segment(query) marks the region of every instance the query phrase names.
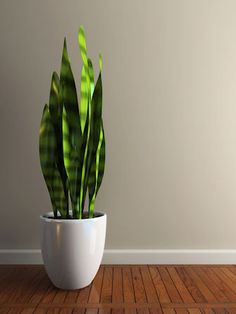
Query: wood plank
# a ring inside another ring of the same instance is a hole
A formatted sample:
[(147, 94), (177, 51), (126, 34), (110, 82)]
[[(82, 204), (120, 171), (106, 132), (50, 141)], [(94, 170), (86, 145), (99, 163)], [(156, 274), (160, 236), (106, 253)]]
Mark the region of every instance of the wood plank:
[(210, 314), (214, 314), (214, 311), (210, 308), (204, 308), (200, 310), (203, 312), (201, 313)]
[(177, 314), (188, 314), (189, 313), (187, 309), (181, 308), (176, 308), (175, 311)]
[(112, 299), (112, 288), (113, 272), (113, 268), (110, 266), (109, 266), (105, 268), (104, 273), (103, 282), (102, 286), (100, 302), (103, 303), (111, 303)]
[(94, 280), (93, 281), (89, 298), (89, 303), (99, 303), (101, 294), (102, 285), (104, 273), (104, 267), (100, 267), (100, 268)]
[(79, 295), (79, 290), (70, 290), (72, 291), (67, 291), (67, 293), (65, 297), (64, 302), (66, 304), (76, 303), (77, 300)]
[(122, 272), (122, 268), (120, 267), (115, 267), (113, 271), (113, 279), (112, 296), (112, 302), (117, 303), (123, 303), (124, 300), (123, 295), (123, 285)]
[(47, 293), (49, 290), (49, 289), (53, 288), (52, 284), (49, 279), (45, 271), (43, 269), (43, 272), (42, 279), (34, 292), (31, 296), (28, 302), (33, 304), (37, 303), (38, 304), (43, 298)]
[(123, 314), (124, 313), (124, 309), (122, 308), (114, 308), (116, 309), (112, 309), (112, 314)]
[(149, 314), (149, 312), (148, 308), (137, 308), (137, 313), (140, 314)]
[(52, 303), (53, 300), (57, 292), (57, 288), (56, 288), (52, 285), (50, 285), (46, 293), (47, 294), (44, 294), (41, 300), (41, 303), (44, 304), (48, 304)]
[(236, 295), (229, 287), (226, 282), (225, 282), (220, 278), (218, 274), (219, 274), (219, 270), (218, 269), (216, 274), (212, 269), (204, 267), (203, 266), (203, 270), (209, 277), (214, 284), (215, 285), (216, 285), (221, 292), (222, 293), (227, 297), (227, 301), (234, 302), (236, 302)]
[(217, 302), (217, 300), (215, 296), (213, 294), (200, 277), (191, 267), (190, 267), (186, 269), (187, 272), (201, 292), (202, 294), (209, 303), (213, 303)]
[(223, 271), (236, 285), (236, 276), (233, 272), (228, 269), (228, 267), (226, 268), (227, 267), (223, 267), (219, 269), (221, 270), (219, 271)]
[(73, 309), (71, 308), (65, 308), (61, 309), (59, 313), (62, 314), (70, 314), (74, 313)]
[(161, 307), (156, 308), (158, 307), (149, 307), (149, 313), (152, 314), (162, 314), (162, 310)]
[(60, 307), (51, 307), (47, 310), (46, 308), (45, 310), (47, 314), (59, 314), (61, 309)]
[[(5, 267), (0, 267), (1, 270), (3, 270), (0, 283), (0, 305), (1, 307), (1, 304), (6, 302), (12, 292), (14, 292), (12, 288), (13, 285), (15, 280), (16, 280), (17, 276), (19, 276), (19, 271), (15, 268), (6, 269)], [(0, 308), (0, 313), (3, 313), (4, 309), (2, 309)], [(9, 307), (8, 311), (12, 310)]]
[(37, 281), (37, 276), (39, 275), (40, 269), (36, 268), (34, 268), (29, 272), (27, 268), (25, 268), (21, 270), (20, 274), (16, 283), (13, 283), (12, 288), (9, 292), (8, 297), (5, 301), (5, 302), (14, 303), (20, 303), (25, 301), (25, 296), (27, 300), (27, 296), (28, 297), (30, 292), (30, 288), (35, 285), (35, 281)]
[(213, 308), (214, 313), (219, 314), (223, 314), (228, 313), (225, 308)]
[(63, 303), (66, 297), (67, 293), (67, 291), (65, 290), (57, 289), (56, 293), (53, 299), (52, 298), (52, 303), (56, 304), (59, 303)]
[(36, 292), (42, 281), (44, 279), (45, 273), (43, 269), (39, 269), (39, 271), (37, 275), (36, 275), (34, 279), (28, 283), (23, 292), (16, 301), (12, 301), (15, 302), (26, 303), (30, 303), (30, 301), (33, 295), (34, 295), (38, 292)]
[(152, 280), (154, 284), (154, 286), (156, 290), (158, 298), (160, 303), (170, 303), (171, 301), (166, 289), (159, 272), (156, 266), (149, 266), (149, 269)]
[(212, 271), (227, 285), (235, 294), (236, 292), (236, 285), (223, 271), (219, 271), (214, 268), (212, 268)]
[(100, 308), (99, 310), (99, 314), (111, 314), (111, 308)]
[(35, 308), (26, 308), (24, 309), (19, 313), (24, 314), (33, 314), (35, 310)]
[(97, 314), (98, 313), (98, 309), (92, 308), (87, 308), (85, 312), (87, 314)]
[(188, 310), (189, 314), (200, 314), (201, 312), (201, 310), (196, 308), (188, 308)]
[(227, 312), (231, 314), (236, 314), (236, 308), (227, 308)]
[(236, 275), (236, 266), (234, 265), (228, 265), (227, 268)]
[[(22, 308), (14, 308), (14, 307), (10, 309), (7, 313), (12, 314), (18, 314), (22, 312)], [(5, 311), (1, 312), (4, 313), (5, 313)]]
[(6, 314), (4, 313), (9, 314), (18, 314), (17, 311), (16, 313), (14, 308), (0, 308), (0, 313), (2, 314)]
[(133, 282), (135, 298), (136, 303), (146, 303), (147, 301), (146, 295), (144, 287), (140, 270), (140, 268), (136, 266), (133, 266), (131, 269)]
[(183, 282), (179, 276), (175, 268), (176, 267), (170, 266), (172, 267), (167, 267), (167, 269), (172, 280), (176, 287), (184, 302), (189, 303), (195, 302), (192, 296)]
[(204, 309), (221, 308), (236, 308), (236, 303), (196, 303), (192, 304), (184, 303), (171, 303), (167, 304), (162, 304), (162, 307), (165, 308), (191, 308)]
[(141, 274), (143, 281), (144, 288), (146, 293), (147, 301), (153, 303), (157, 302), (155, 303), (159, 304), (159, 300), (157, 295), (156, 290), (152, 281), (149, 270), (148, 266), (144, 266), (140, 267)]
[(80, 290), (79, 291), (78, 297), (76, 301), (76, 303), (82, 303), (80, 304), (86, 303), (88, 302), (91, 289), (91, 285), (88, 286)]
[(185, 285), (190, 292), (195, 301), (196, 302), (200, 303), (202, 302), (206, 302), (206, 300), (200, 291), (186, 271), (186, 268), (184, 267), (177, 267), (176, 269), (178, 274)]
[(45, 314), (46, 313), (45, 309), (40, 308), (36, 308), (34, 312), (34, 314)]
[(183, 301), (173, 282), (165, 266), (159, 266), (158, 269), (165, 286), (169, 296), (172, 302), (183, 302)]
[(163, 311), (164, 314), (175, 314), (176, 313), (174, 309), (172, 308), (164, 308)]
[(137, 314), (136, 308), (125, 308), (124, 310), (125, 314)]
[(228, 299), (222, 291), (212, 280), (207, 273), (203, 271), (203, 268), (205, 267), (196, 267), (192, 270), (197, 274), (198, 274), (209, 289), (211, 290), (215, 297), (217, 301), (222, 302), (224, 302), (223, 303), (228, 301)]
[(13, 273), (7, 278), (3, 284), (1, 283), (0, 303), (5, 303), (9, 301), (10, 303), (10, 299), (14, 298), (14, 296), (18, 294), (21, 289), (21, 283), (22, 283), (24, 279), (24, 276), (26, 269), (22, 267), (20, 272), (17, 267), (16, 267)]
[(123, 284), (124, 302), (128, 303), (132, 303), (135, 302), (134, 288), (133, 286), (132, 277), (131, 268), (127, 266), (123, 266), (122, 268)]
[(74, 308), (73, 310), (73, 314), (75, 313), (78, 314), (85, 314), (86, 309), (84, 308)]

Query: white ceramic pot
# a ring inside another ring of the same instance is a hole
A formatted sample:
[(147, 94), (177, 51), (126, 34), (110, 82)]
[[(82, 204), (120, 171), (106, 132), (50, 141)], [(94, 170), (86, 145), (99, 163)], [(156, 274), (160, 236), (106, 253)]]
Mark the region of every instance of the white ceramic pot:
[(73, 219), (58, 219), (50, 218), (54, 214), (50, 212), (40, 217), (41, 223), (41, 245), (42, 255), (46, 270), (47, 273), (52, 282), (56, 287), (69, 290), (82, 288), (90, 284), (94, 278), (99, 268), (102, 258), (105, 244), (106, 226), (106, 214), (99, 212), (95, 213), (97, 217), (93, 218), (77, 220)]

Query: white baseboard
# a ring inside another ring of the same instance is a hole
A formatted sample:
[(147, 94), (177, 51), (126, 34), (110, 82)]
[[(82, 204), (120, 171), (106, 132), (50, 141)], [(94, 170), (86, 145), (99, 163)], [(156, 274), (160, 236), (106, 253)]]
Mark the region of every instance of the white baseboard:
[[(236, 250), (232, 249), (233, 250), (191, 250), (187, 249), (173, 250), (139, 250), (135, 249), (113, 250), (105, 250), (102, 263), (105, 264), (236, 264)], [(9, 250), (0, 249), (0, 264), (42, 264), (41, 250), (37, 249)]]

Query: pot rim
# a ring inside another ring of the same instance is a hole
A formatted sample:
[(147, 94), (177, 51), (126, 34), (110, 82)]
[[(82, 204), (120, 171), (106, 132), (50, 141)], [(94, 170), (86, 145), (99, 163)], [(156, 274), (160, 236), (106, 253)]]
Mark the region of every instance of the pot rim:
[[(100, 214), (100, 216), (91, 218), (81, 219), (66, 219), (62, 218), (58, 219), (52, 218), (53, 214), (53, 211), (49, 211), (51, 212), (47, 212), (41, 215), (40, 216), (40, 220), (49, 222), (62, 223), (84, 223), (92, 221), (96, 221), (104, 218), (107, 216), (105, 212), (99, 211), (94, 211), (94, 213)], [(49, 216), (51, 217), (46, 217)]]

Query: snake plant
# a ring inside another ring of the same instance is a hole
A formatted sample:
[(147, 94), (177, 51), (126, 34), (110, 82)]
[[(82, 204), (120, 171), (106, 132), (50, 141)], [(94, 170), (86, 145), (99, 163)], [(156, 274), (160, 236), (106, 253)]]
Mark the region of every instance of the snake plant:
[[(67, 49), (66, 38), (64, 40), (60, 76), (55, 72), (53, 73), (51, 83), (49, 102), (44, 108), (40, 127), (39, 144), (40, 160), (42, 172), (49, 192), (53, 210), (55, 217), (81, 219), (89, 216), (90, 218), (94, 216), (94, 212), (95, 200), (103, 178), (105, 162), (105, 140), (102, 115), (102, 58), (99, 54), (99, 59), (100, 71), (96, 83), (94, 81), (94, 72), (92, 62), (88, 56), (84, 29), (81, 25), (78, 34), (78, 40), (82, 61), (82, 67), (80, 85), (80, 106), (78, 102), (76, 87), (74, 78)], [(85, 201), (87, 194), (89, 199), (88, 206), (88, 211), (85, 210)]]

